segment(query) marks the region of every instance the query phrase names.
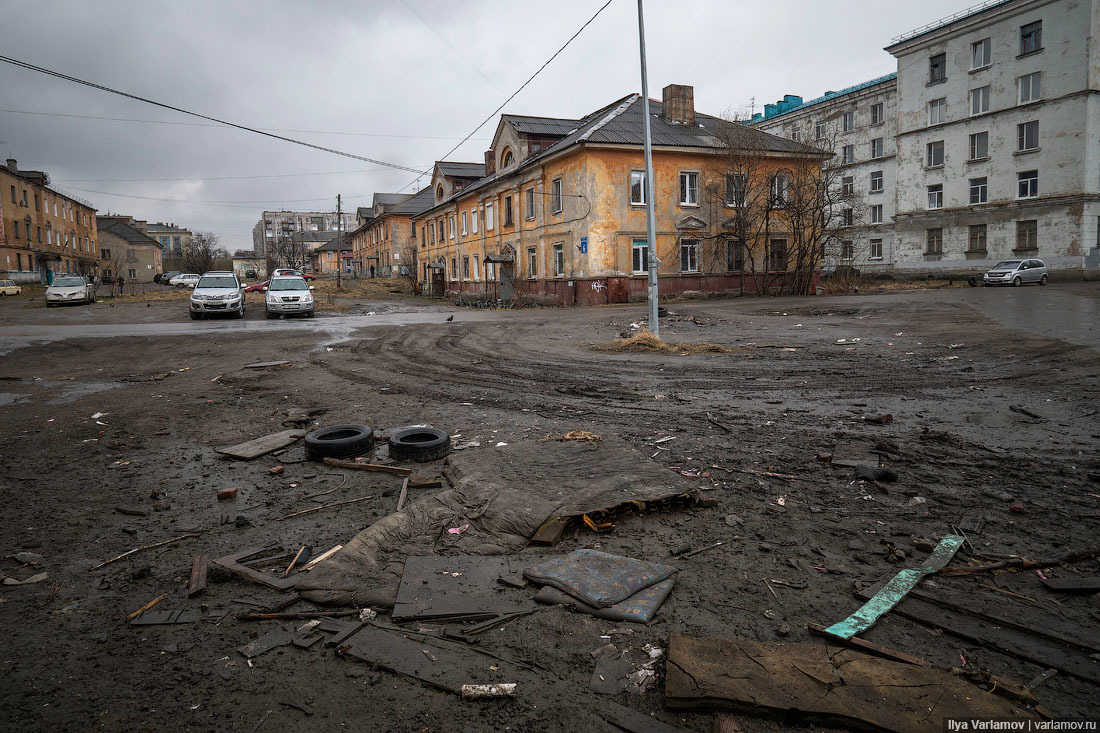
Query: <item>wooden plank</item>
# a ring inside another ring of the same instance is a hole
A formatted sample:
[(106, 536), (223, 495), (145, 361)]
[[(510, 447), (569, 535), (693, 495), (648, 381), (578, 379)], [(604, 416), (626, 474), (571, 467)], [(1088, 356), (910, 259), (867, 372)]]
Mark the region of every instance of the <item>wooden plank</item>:
[[(895, 607), (894, 612), (909, 619), (940, 629), (953, 635), (1009, 654), (1038, 664), (1046, 668), (1054, 668), (1080, 678), (1100, 684), (1100, 667), (1081, 649), (1014, 628), (986, 622), (974, 617), (911, 596)], [(860, 597), (867, 597), (867, 592), (861, 592)]]
[(238, 652), (249, 659), (253, 658), (276, 648), (287, 645), (294, 642), (295, 634), (284, 629), (279, 629), (268, 633), (237, 649)]
[(218, 453), (242, 460), (250, 460), (293, 444), (305, 436), (306, 431), (298, 429), (289, 429), (257, 438), (234, 446), (214, 448)]
[(1046, 578), (1040, 580), (1049, 590), (1066, 593), (1100, 593), (1100, 577), (1088, 577), (1086, 578), (1060, 578), (1056, 579)]
[(1022, 722), (1033, 717), (1028, 711), (996, 695), (981, 694), (980, 689), (946, 671), (876, 658), (853, 650), (814, 644), (782, 644), (718, 638), (698, 639), (674, 633), (670, 635), (665, 685), (665, 707), (695, 710), (739, 710), (785, 718), (807, 718), (830, 725), (892, 731), (940, 730), (944, 718), (1017, 720)]
[(411, 477), (406, 476), (402, 483), (402, 484), (395, 512), (401, 512), (407, 499), (408, 491)]
[(250, 363), (245, 365), (244, 368), (256, 369), (286, 365), (290, 363), (289, 361), (283, 360), (281, 361), (274, 361)]
[(539, 545), (550, 546), (555, 546), (560, 540), (571, 518), (570, 517), (558, 516), (551, 519), (542, 524), (530, 539), (531, 543)]
[(818, 624), (810, 623), (806, 625), (810, 632), (821, 636), (833, 641), (867, 653), (872, 655), (891, 660), (921, 666), (933, 666), (928, 661), (857, 637), (845, 638), (832, 634), (824, 627)]
[(191, 609), (173, 609), (175, 610), (146, 611), (140, 616), (131, 620), (130, 625), (164, 625), (194, 623), (201, 620), (202, 615), (199, 610)]
[(302, 573), (309, 571), (317, 565), (335, 554), (342, 549), (343, 545), (337, 545), (311, 560), (298, 570)]
[(379, 464), (342, 460), (330, 457), (324, 457), (324, 463), (328, 465), (340, 468), (378, 472), (383, 472), (401, 476), (408, 476), (412, 474), (412, 469), (402, 467)]
[(210, 557), (208, 553), (203, 553), (194, 558), (188, 590), (188, 597), (192, 597), (204, 591), (207, 583), (207, 576)]
[(624, 706), (608, 701), (600, 701), (598, 708), (598, 715), (614, 725), (630, 733), (678, 733), (683, 730), (667, 724), (653, 717)]
[(287, 578), (281, 578), (260, 572), (241, 564), (240, 561), (270, 548), (266, 546), (258, 546), (250, 548), (219, 558), (211, 560), (213, 564), (257, 582), (279, 590), (288, 590), (301, 580), (301, 576), (297, 575)]

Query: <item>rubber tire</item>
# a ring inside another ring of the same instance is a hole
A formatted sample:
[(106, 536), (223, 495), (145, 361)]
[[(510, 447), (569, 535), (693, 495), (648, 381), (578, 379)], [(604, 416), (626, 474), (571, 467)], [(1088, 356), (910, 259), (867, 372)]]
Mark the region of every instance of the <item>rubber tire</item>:
[(1016, 276), (1013, 280), (1013, 282), (1012, 283), (1014, 287), (1018, 287), (1022, 286), (1022, 280), (1020, 276)]
[(389, 441), (389, 456), (396, 460), (406, 460), (416, 462), (428, 462), (440, 459), (448, 455), (451, 450), (451, 442), (449, 434), (445, 431), (433, 428), (424, 428), (418, 427), (398, 430), (391, 433)]
[(201, 320), (202, 317), (200, 313), (194, 312), (190, 312), (190, 316), (192, 320)]
[(968, 285), (972, 287), (976, 287), (978, 283), (977, 278), (973, 276), (969, 276), (967, 280)]
[(358, 456), (372, 449), (375, 443), (373, 428), (367, 425), (355, 424), (346, 424), (320, 428), (307, 433), (304, 439), (307, 459), (319, 461), (326, 457), (343, 458)]
[(1048, 280), (1048, 276), (1044, 274), (1039, 282), (1040, 286), (1044, 286), (1047, 284)]
[(266, 313), (266, 318), (268, 319), (272, 319), (276, 318), (276, 315), (270, 311), (265, 309)]
[(309, 310), (307, 314), (307, 318), (314, 318), (315, 314), (315, 310)]

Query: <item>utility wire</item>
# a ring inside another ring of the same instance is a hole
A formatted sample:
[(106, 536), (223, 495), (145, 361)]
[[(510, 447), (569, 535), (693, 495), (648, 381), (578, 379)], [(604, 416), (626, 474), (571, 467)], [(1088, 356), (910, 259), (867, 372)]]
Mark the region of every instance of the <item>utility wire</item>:
[(399, 170), (422, 174), (422, 172), (414, 168), (365, 157), (302, 141), (254, 128), (223, 120), (115, 89), (96, 83), (77, 78), (9, 57), (0, 55), (0, 61), (9, 64), (110, 93), (185, 114), (275, 139), (334, 154)]
[[(253, 208), (257, 204), (266, 204), (305, 203), (331, 200), (332, 196), (319, 198), (293, 200), (289, 199), (279, 199), (248, 201), (226, 201), (194, 200), (144, 196), (103, 191), (76, 187), (72, 187), (72, 190), (90, 193), (135, 199), (176, 203), (218, 206), (233, 208)], [(369, 198), (370, 194), (365, 195), (345, 196), (346, 199)]]
[[(491, 120), (513, 99), (525, 88), (581, 34), (613, 1), (607, 0), (546, 62), (545, 62), (513, 93), (456, 145), (438, 160), (444, 160), (470, 139), (486, 124)], [(403, 189), (415, 184), (419, 177), (428, 174), (431, 169), (423, 171), (418, 171), (418, 178), (405, 185)]]
[(344, 171), (296, 173), (241, 176), (225, 176), (221, 177), (201, 176), (174, 178), (138, 178), (116, 179), (90, 178), (78, 179), (50, 178), (57, 182), (110, 182), (114, 183), (121, 182), (167, 182), (235, 180), (280, 178), (341, 175), (360, 174), (374, 172), (387, 169), (367, 169)]

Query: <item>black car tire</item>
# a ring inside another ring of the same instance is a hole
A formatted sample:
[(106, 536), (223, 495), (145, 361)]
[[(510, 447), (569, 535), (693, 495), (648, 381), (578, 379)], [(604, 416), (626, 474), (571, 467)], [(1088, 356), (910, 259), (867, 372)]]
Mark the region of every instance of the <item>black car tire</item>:
[(1020, 287), (1022, 284), (1022, 280), (1020, 276), (1016, 276), (1013, 280), (1013, 283), (1012, 283), (1014, 287)]
[(200, 315), (202, 314), (193, 311), (189, 313), (192, 320), (200, 320), (202, 316)]
[(1039, 282), (1040, 286), (1044, 286), (1047, 284), (1048, 280), (1048, 276), (1044, 274), (1041, 278)]
[(309, 318), (313, 318), (315, 315), (315, 311), (313, 310), (311, 310), (307, 312), (307, 317)]
[(320, 428), (307, 433), (304, 439), (306, 458), (319, 461), (326, 457), (343, 458), (358, 456), (372, 449), (375, 443), (373, 430), (370, 426), (358, 424), (346, 424)]
[(271, 310), (266, 310), (266, 315), (267, 319), (272, 319), (276, 318), (276, 314), (270, 311)]
[(433, 428), (416, 427), (398, 430), (391, 433), (389, 441), (389, 453), (391, 458), (416, 462), (427, 462), (437, 460), (448, 455), (451, 449), (450, 435), (445, 431)]

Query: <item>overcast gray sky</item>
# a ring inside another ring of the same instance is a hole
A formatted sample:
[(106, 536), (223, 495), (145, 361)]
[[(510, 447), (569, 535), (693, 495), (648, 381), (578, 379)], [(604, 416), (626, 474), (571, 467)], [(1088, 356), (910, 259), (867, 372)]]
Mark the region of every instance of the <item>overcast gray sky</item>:
[[(492, 0), (364, 0), (272, 1), (0, 0), (0, 54), (189, 110), (403, 166), (427, 170), (503, 102), (601, 6), (605, 0), (559, 0), (553, 3)], [(251, 229), (264, 209), (335, 210), (335, 195), (343, 194), (346, 209), (369, 203), (372, 193), (412, 189), (417, 176), (236, 130), (0, 63), (0, 147), (22, 167), (48, 171), (55, 186), (88, 201), (99, 210), (216, 232), (227, 249), (251, 248)], [(897, 3), (803, 0), (646, 0), (645, 11), (650, 96), (671, 82), (694, 85), (696, 109), (712, 114), (745, 113), (790, 93), (810, 98), (897, 70), (895, 60), (881, 49), (894, 37), (974, 4), (969, 0), (928, 0)], [(640, 88), (636, 1), (616, 0), (503, 111), (565, 118), (580, 116)], [(496, 123), (496, 117), (448, 159), (481, 161)]]

